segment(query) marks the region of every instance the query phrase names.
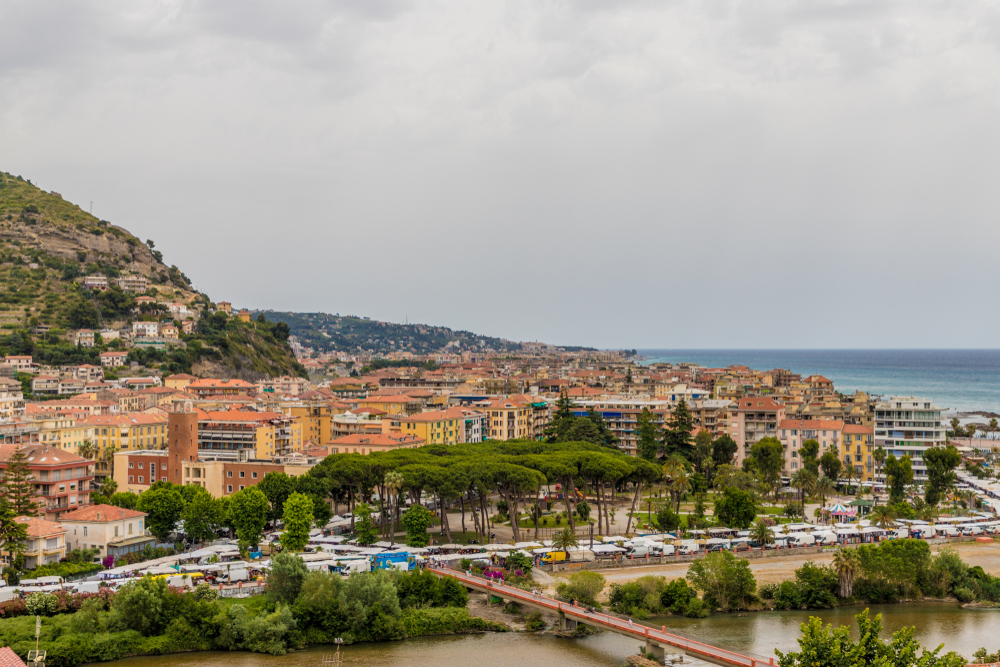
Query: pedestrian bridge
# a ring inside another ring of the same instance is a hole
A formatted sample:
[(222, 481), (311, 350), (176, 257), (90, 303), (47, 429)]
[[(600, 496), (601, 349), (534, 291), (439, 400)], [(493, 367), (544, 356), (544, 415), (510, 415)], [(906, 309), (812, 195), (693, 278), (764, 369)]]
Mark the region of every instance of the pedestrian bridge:
[(493, 582), (485, 578), (449, 569), (430, 569), (436, 575), (454, 577), (470, 590), (482, 592), (500, 598), (506, 602), (515, 601), (523, 605), (558, 613), (560, 631), (572, 632), (579, 622), (644, 641), (647, 654), (661, 661), (669, 654), (681, 654), (726, 667), (772, 667), (775, 659), (741, 654), (667, 632), (664, 627), (657, 629), (598, 612), (590, 612), (578, 605), (558, 601), (545, 596), (529, 593), (517, 588)]

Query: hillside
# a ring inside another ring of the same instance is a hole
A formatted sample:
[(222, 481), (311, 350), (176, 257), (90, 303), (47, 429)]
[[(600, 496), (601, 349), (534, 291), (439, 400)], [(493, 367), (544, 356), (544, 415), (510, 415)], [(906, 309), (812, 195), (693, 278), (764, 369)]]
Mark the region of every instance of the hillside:
[[(523, 350), (524, 344), (500, 338), (479, 335), (466, 331), (456, 331), (446, 327), (421, 324), (403, 324), (377, 321), (362, 317), (334, 315), (326, 313), (307, 313), (268, 311), (262, 311), (269, 320), (286, 323), (300, 344), (317, 352), (333, 352), (383, 354), (394, 352), (408, 352), (419, 355), (447, 352), (459, 353), (465, 351), (517, 352)], [(565, 350), (588, 350), (593, 348), (566, 347)]]
[[(187, 319), (198, 320), (193, 332), (180, 335), (180, 343), (166, 350), (132, 349), (128, 359), (150, 369), (252, 379), (273, 375), (305, 374), (288, 347), (288, 330), (284, 325), (198, 317), (209, 312), (212, 303), (208, 296), (192, 290), (189, 278), (176, 266), (167, 266), (152, 240), (144, 243), (123, 228), (94, 217), (55, 193), (42, 191), (23, 178), (0, 172), (0, 354), (32, 354), (38, 364), (54, 366), (88, 363), (99, 365), (99, 352), (122, 347), (121, 341), (99, 342), (94, 348), (79, 348), (70, 338), (72, 329), (117, 330), (137, 320), (154, 320), (169, 323), (173, 318), (162, 303), (186, 303), (192, 315), (176, 318), (176, 325)], [(112, 286), (107, 289), (83, 289), (83, 277), (100, 274), (113, 283), (120, 278), (149, 281), (145, 292)], [(153, 296), (159, 303), (136, 305), (139, 296)]]

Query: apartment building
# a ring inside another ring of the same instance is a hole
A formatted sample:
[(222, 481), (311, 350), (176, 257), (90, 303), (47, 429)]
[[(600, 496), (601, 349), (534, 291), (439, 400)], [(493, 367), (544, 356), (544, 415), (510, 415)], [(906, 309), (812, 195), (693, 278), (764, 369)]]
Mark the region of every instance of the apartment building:
[(352, 453), (367, 455), (377, 452), (385, 452), (398, 449), (419, 447), (427, 443), (422, 439), (412, 435), (387, 433), (373, 434), (364, 434), (359, 433), (332, 439), (327, 445), (333, 454), (341, 454)]
[(856, 479), (864, 483), (874, 483), (876, 474), (874, 456), (874, 428), (856, 424), (848, 424), (844, 427), (842, 440), (839, 455), (845, 467), (854, 469)]
[(316, 444), (325, 443), (333, 437), (332, 425), (333, 411), (329, 402), (322, 403), (295, 405), (289, 406), (289, 415), (300, 424), (304, 441), (308, 441)]
[(85, 425), (93, 429), (92, 440), (96, 448), (95, 459), (95, 474), (99, 477), (113, 476), (113, 453), (119, 451), (127, 451), (154, 448), (165, 444), (166, 438), (167, 415), (161, 414), (130, 413), (130, 414), (96, 415), (87, 419)]
[(638, 419), (644, 409), (649, 409), (653, 416), (653, 421), (661, 427), (665, 427), (671, 410), (669, 398), (645, 399), (615, 397), (604, 400), (575, 400), (572, 411), (575, 416), (586, 416), (591, 409), (603, 419), (608, 427), (619, 441), (618, 447), (633, 457), (637, 455)]
[(41, 444), (51, 446), (80, 456), (80, 447), (87, 442), (93, 443), (93, 427), (81, 419), (56, 413), (39, 413), (26, 418), (27, 423), (33, 424), (38, 428), (39, 440)]
[(63, 514), (89, 504), (93, 476), (92, 469), (93, 462), (71, 453), (47, 445), (37, 444), (24, 445), (0, 445), (0, 471), (6, 470), (10, 457), (18, 450), (23, 450), (26, 457), (28, 466), (33, 476), (39, 510), (47, 520), (59, 520)]
[(251, 450), (255, 458), (269, 460), (273, 456), (282, 455), (301, 450), (303, 444), (302, 423), (294, 417), (275, 412), (261, 412), (236, 410), (201, 412), (198, 423), (198, 448), (204, 452), (236, 452), (240, 450)]
[(736, 402), (736, 407), (730, 411), (730, 436), (738, 445), (736, 466), (742, 465), (743, 460), (747, 458), (753, 445), (766, 437), (778, 437), (778, 424), (786, 419), (785, 406), (769, 397), (743, 397)]
[(732, 401), (724, 399), (704, 398), (696, 399), (688, 405), (694, 423), (697, 428), (712, 432), (716, 436), (720, 436), (729, 432), (729, 409), (735, 405)]
[(237, 396), (242, 395), (253, 397), (257, 395), (258, 391), (257, 385), (238, 379), (196, 379), (186, 384), (183, 388), (186, 392), (198, 398), (205, 398), (221, 396)]
[(467, 408), (455, 407), (444, 410), (430, 411), (406, 417), (382, 419), (385, 433), (400, 433), (422, 439), (427, 444), (439, 444), (452, 445), (464, 442), (482, 442), (482, 425), (486, 418), (485, 414)]
[(360, 399), (358, 402), (359, 407), (379, 410), (390, 416), (401, 417), (415, 415), (423, 410), (424, 402), (417, 398), (406, 395), (384, 395), (382, 396), (371, 396), (367, 398)]
[[(923, 461), (923, 454), (929, 447), (946, 446), (946, 429), (941, 420), (941, 414), (946, 409), (934, 405), (930, 400), (911, 396), (907, 397), (894, 397), (876, 404), (875, 411), (874, 446), (883, 448), (887, 454), (892, 453), (898, 458), (908, 454), (911, 459), (915, 482), (927, 481), (926, 467)], [(880, 475), (879, 481), (884, 481), (884, 475)]]
[(801, 458), (798, 451), (807, 440), (815, 440), (819, 445), (818, 458), (828, 451), (832, 451), (839, 456), (839, 450), (841, 439), (845, 426), (844, 422), (839, 420), (807, 420), (785, 419), (778, 423), (778, 437), (785, 449), (785, 460), (784, 475), (792, 475), (802, 467)]
[(0, 420), (15, 420), (24, 416), (25, 412), (25, 403), (22, 390), (22, 385), (18, 380), (9, 378), (0, 378)]
[(528, 439), (532, 437), (534, 426), (531, 416), (532, 410), (529, 403), (511, 399), (493, 399), (476, 405), (486, 413), (488, 421), (487, 427), (489, 439), (499, 440)]

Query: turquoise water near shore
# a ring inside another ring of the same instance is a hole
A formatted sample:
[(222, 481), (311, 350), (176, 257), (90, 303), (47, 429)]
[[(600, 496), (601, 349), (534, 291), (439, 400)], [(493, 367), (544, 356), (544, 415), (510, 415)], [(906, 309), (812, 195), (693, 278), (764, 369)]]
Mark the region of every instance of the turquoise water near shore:
[(723, 367), (739, 363), (760, 370), (783, 368), (802, 375), (819, 374), (831, 379), (838, 390), (847, 393), (860, 390), (879, 395), (913, 395), (930, 398), (938, 405), (953, 411), (987, 411), (1000, 413), (1000, 350), (680, 350), (637, 350), (647, 360), (643, 363), (662, 362), (692, 362), (708, 367)]

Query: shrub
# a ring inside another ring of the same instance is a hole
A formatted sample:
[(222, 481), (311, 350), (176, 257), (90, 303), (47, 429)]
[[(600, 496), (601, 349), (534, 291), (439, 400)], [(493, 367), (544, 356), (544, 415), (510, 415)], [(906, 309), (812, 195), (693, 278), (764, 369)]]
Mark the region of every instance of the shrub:
[(55, 595), (41, 592), (37, 592), (29, 594), (25, 600), (26, 610), (28, 614), (38, 616), (50, 616), (55, 614), (57, 602)]
[(683, 578), (677, 578), (670, 582), (663, 590), (661, 594), (661, 605), (672, 613), (677, 614), (685, 614), (691, 602), (697, 599), (697, 592), (688, 585), (687, 581)]
[(976, 597), (974, 592), (967, 588), (962, 587), (958, 587), (953, 590), (953, 595), (960, 601), (964, 603), (973, 601)]
[(791, 581), (783, 581), (777, 588), (774, 594), (775, 607), (779, 609), (785, 609), (796, 610), (802, 608), (802, 601), (798, 587)]
[(557, 587), (558, 595), (569, 600), (575, 600), (583, 604), (599, 607), (597, 598), (606, 586), (606, 579), (597, 572), (583, 571), (572, 574), (565, 583), (560, 583)]
[(540, 612), (534, 611), (525, 616), (525, 624), (528, 631), (534, 632), (543, 630), (546, 628), (546, 624), (542, 618)]
[(759, 586), (758, 593), (759, 597), (766, 600), (774, 600), (778, 588), (778, 584), (772, 583), (766, 583)]

